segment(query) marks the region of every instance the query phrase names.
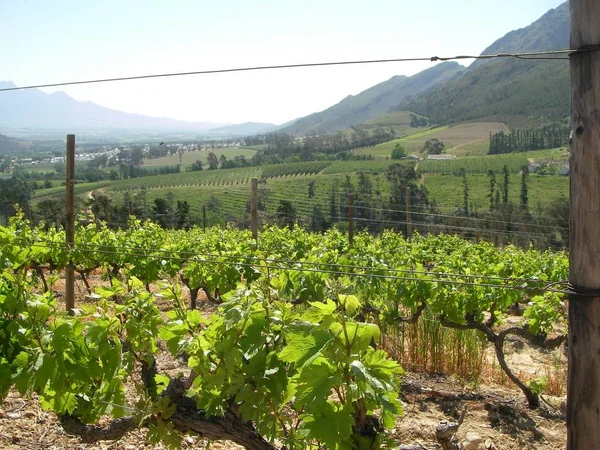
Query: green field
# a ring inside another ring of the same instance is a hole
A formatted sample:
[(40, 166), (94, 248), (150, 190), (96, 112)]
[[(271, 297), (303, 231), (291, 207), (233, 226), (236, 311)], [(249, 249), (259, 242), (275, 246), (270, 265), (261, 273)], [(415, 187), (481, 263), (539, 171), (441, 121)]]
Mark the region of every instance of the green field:
[[(423, 176), (425, 186), (428, 190), (430, 200), (434, 200), (439, 206), (441, 210), (450, 210), (460, 208), (463, 203), (463, 193), (462, 178), (454, 175), (431, 174)], [(558, 199), (567, 199), (569, 195), (569, 177), (563, 176), (543, 176), (531, 174), (527, 179), (529, 205), (533, 211), (539, 204), (546, 205)], [(489, 178), (485, 175), (467, 175), (467, 182), (469, 190), (469, 202), (476, 209), (482, 211), (488, 209), (490, 201), (488, 197), (489, 189)], [(520, 177), (517, 173), (509, 177), (509, 201), (519, 204), (520, 186)], [(501, 189), (502, 177), (496, 176), (496, 189)]]
[[(218, 157), (224, 155), (229, 160), (234, 159), (235, 156), (244, 156), (249, 160), (256, 152), (256, 150), (247, 148), (215, 148), (214, 150), (209, 150), (186, 152), (182, 154), (181, 162), (183, 166), (194, 163), (199, 160), (205, 163), (207, 158), (208, 153), (213, 152)], [(144, 159), (144, 166), (149, 167), (178, 165), (180, 162), (178, 152), (177, 154), (154, 159)]]
[[(143, 194), (150, 205), (155, 198), (165, 198), (170, 192), (175, 200), (187, 201), (196, 220), (201, 217), (202, 207), (211, 204), (213, 208), (207, 212), (209, 217), (231, 218), (243, 216), (246, 212), (251, 190), (251, 181), (254, 176), (262, 180), (259, 186), (259, 198), (266, 208), (261, 214), (275, 215), (281, 200), (292, 201), (301, 219), (308, 220), (316, 206), (328, 216), (332, 186), (337, 183), (339, 195), (344, 191), (343, 185), (349, 180), (358, 191), (359, 172), (369, 173), (373, 191), (371, 200), (385, 199), (389, 196), (386, 172), (389, 165), (396, 163), (415, 165), (415, 161), (407, 160), (398, 161), (379, 159), (364, 161), (317, 161), (232, 169), (207, 170), (86, 184), (77, 184), (74, 191), (79, 198), (86, 199), (92, 190), (100, 190), (119, 203), (127, 191), (131, 195)], [(457, 175), (462, 167), (468, 172), (469, 202), (475, 210), (486, 210), (489, 204), (488, 193), (489, 179), (486, 173), (491, 168), (496, 174), (497, 189), (502, 185), (502, 168), (506, 164), (511, 172), (509, 188), (509, 200), (514, 203), (519, 201), (520, 178), (519, 173), (523, 164), (533, 161), (565, 160), (568, 155), (565, 149), (556, 149), (514, 154), (459, 158), (449, 161), (421, 161), (417, 167), (422, 182), (428, 190), (430, 200), (435, 201), (441, 211), (451, 211), (463, 206), (463, 190), (461, 177)], [(532, 174), (528, 176), (529, 203), (532, 208), (562, 198), (568, 198), (569, 181), (568, 177)], [(34, 203), (47, 199), (64, 197), (64, 186), (35, 191)], [(309, 183), (313, 183), (313, 196), (309, 198)]]
[(524, 165), (528, 165), (530, 159), (538, 162), (550, 159), (559, 160), (566, 160), (568, 157), (568, 152), (563, 149), (553, 149), (528, 152), (496, 155), (464, 157), (451, 160), (426, 160), (419, 162), (418, 169), (421, 173), (440, 174), (449, 174), (458, 175), (463, 167), (468, 174), (485, 174), (490, 170), (496, 173), (501, 173), (505, 164), (511, 173), (518, 173)]
[(404, 147), (408, 154), (418, 154), (427, 140), (435, 138), (442, 140), (445, 144), (447, 153), (453, 154), (452, 148), (457, 147), (458, 154), (466, 155), (466, 152), (461, 146), (473, 145), (476, 150), (481, 154), (483, 148), (487, 149), (489, 142), (482, 141), (489, 138), (490, 132), (495, 133), (502, 130), (507, 130), (503, 124), (495, 122), (483, 122), (479, 123), (472, 123), (462, 124), (451, 127), (439, 127), (423, 131), (392, 141), (383, 143), (373, 147), (360, 149), (353, 151), (357, 154), (362, 155), (371, 155), (377, 158), (383, 158), (390, 157), (393, 149), (398, 142)]
[(395, 111), (374, 118), (367, 121), (360, 125), (360, 128), (367, 131), (372, 131), (378, 128), (393, 129), (397, 137), (398, 136), (405, 136), (420, 132), (424, 128), (414, 128), (410, 126), (412, 112), (404, 111)]
[(415, 161), (405, 160), (384, 160), (380, 159), (378, 160), (356, 161), (334, 161), (326, 168), (321, 172), (326, 175), (333, 174), (342, 174), (360, 172), (381, 173), (386, 172), (390, 164), (399, 163), (414, 166)]

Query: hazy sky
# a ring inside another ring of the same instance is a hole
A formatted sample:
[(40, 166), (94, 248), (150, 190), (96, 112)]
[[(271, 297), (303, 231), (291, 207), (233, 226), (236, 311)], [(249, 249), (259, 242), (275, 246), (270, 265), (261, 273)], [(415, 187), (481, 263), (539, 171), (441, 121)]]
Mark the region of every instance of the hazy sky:
[[(341, 1), (311, 0), (248, 1), (236, 0), (214, 1), (42, 0), (0, 0), (0, 79), (21, 85), (60, 82), (70, 80), (262, 65), (344, 60), (476, 54), (509, 31), (527, 26), (548, 10), (561, 4), (562, 0), (469, 0), (455, 1), (441, 0), (407, 1), (403, 0)], [(394, 75), (411, 75), (432, 66), (431, 62), (298, 69), (181, 77), (165, 79), (121, 82), (61, 88), (74, 98), (129, 112), (187, 120), (227, 123), (258, 121), (281, 123), (328, 107), (350, 94), (355, 94)]]

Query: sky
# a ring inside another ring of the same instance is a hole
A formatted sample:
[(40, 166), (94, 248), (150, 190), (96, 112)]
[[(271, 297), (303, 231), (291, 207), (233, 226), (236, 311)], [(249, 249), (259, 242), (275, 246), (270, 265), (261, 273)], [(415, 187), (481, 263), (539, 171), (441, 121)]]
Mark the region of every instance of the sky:
[[(215, 1), (198, 0), (144, 1), (120, 0), (86, 1), (76, 0), (0, 0), (0, 80), (23, 85), (183, 71), (192, 71), (252, 66), (332, 61), (478, 54), (509, 31), (527, 26), (549, 10), (561, 4), (563, 0), (465, 0), (459, 1), (437, 0), (409, 1), (401, 0), (341, 1), (313, 0), (289, 1), (237, 0)], [(209, 121), (219, 123), (263, 122), (282, 123), (323, 109), (395, 75), (412, 75), (433, 66), (432, 62), (410, 62), (322, 68), (306, 68), (240, 73), (216, 74), (63, 87), (44, 91), (62, 90), (74, 98), (123, 111), (190, 121)]]

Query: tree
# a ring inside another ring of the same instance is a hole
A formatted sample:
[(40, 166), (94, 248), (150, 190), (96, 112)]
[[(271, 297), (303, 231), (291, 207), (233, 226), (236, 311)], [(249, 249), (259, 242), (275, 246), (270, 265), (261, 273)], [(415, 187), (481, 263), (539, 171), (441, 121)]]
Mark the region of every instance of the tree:
[(191, 171), (202, 171), (203, 169), (203, 165), (201, 160), (196, 160), (196, 161), (189, 166), (188, 165), (188, 170)]
[(528, 201), (528, 188), (527, 183), (528, 173), (528, 169), (527, 165), (523, 165), (521, 169), (521, 180), (520, 201), (522, 209), (527, 209)]
[(213, 152), (209, 152), (207, 156), (207, 162), (209, 166), (209, 170), (214, 170), (218, 168), (218, 166), (219, 162), (217, 157)]
[(506, 204), (508, 203), (509, 181), (509, 175), (510, 177), (509, 171), (507, 165), (504, 165), (503, 170), (503, 180), (502, 197), (502, 201), (505, 205)]
[(177, 229), (188, 229), (191, 225), (190, 211), (190, 207), (187, 201), (183, 201), (177, 200), (176, 213), (176, 217), (177, 221), (176, 225)]
[(13, 205), (18, 205), (26, 211), (33, 192), (30, 184), (22, 178), (17, 178), (13, 177), (5, 180), (0, 179), (0, 218), (7, 218), (13, 216), (16, 211)]
[(339, 212), (337, 202), (338, 191), (337, 182), (337, 178), (332, 184), (331, 188), (330, 201), (329, 210), (330, 218), (330, 222), (333, 223), (337, 222), (339, 219)]
[(496, 182), (494, 171), (490, 169), (487, 174), (489, 178), (489, 192), (487, 195), (490, 201), (490, 210), (494, 210), (494, 197)]
[(290, 201), (286, 200), (280, 200), (280, 203), (277, 209), (277, 216), (279, 220), (279, 226), (287, 226), (291, 229), (293, 229), (296, 219), (296, 209)]
[(227, 163), (227, 159), (225, 155), (226, 154), (221, 154), (219, 158), (219, 164), (221, 168), (226, 168)]
[(406, 217), (405, 213), (406, 201), (406, 188), (411, 187), (411, 204), (414, 206), (423, 206), (428, 204), (428, 196), (425, 188), (421, 188), (416, 184), (417, 176), (414, 168), (395, 163), (389, 166), (386, 175), (389, 185), (390, 195), (387, 216), (392, 223), (396, 222), (399, 224), (405, 221)]
[(406, 157), (407, 155), (405, 148), (399, 143), (397, 143), (392, 151), (391, 158), (393, 160), (398, 160)]
[(94, 215), (95, 219), (105, 222), (109, 222), (112, 218), (112, 211), (111, 200), (105, 195), (94, 190), (91, 195), (91, 210)]
[(438, 139), (434, 138), (425, 142), (425, 144), (422, 149), (421, 152), (428, 154), (435, 155), (439, 155), (445, 153), (445, 146), (443, 142)]
[(65, 200), (49, 199), (39, 202), (36, 206), (35, 211), (36, 221), (44, 222), (46, 230), (47, 229), (52, 227), (57, 229), (62, 225), (66, 218), (65, 205)]
[(143, 164), (143, 160), (144, 154), (143, 148), (139, 146), (134, 146), (131, 151), (130, 154), (131, 165), (135, 166), (139, 166)]
[(466, 170), (462, 167), (460, 170), (460, 175), (462, 179), (463, 189), (463, 208), (465, 215), (469, 216), (469, 206), (468, 202), (469, 194), (469, 190), (467, 182), (466, 174)]
[(325, 216), (319, 207), (314, 206), (310, 219), (310, 231), (324, 231), (329, 228), (329, 224)]
[(221, 201), (213, 194), (211, 194), (207, 203), (207, 209), (214, 212), (218, 212), (220, 208), (221, 204)]
[(309, 198), (313, 198), (315, 194), (315, 181), (313, 180), (308, 183), (308, 196)]
[(152, 214), (154, 219), (161, 227), (166, 228), (170, 228), (172, 225), (173, 207), (172, 200), (169, 196), (169, 194), (173, 195), (172, 193), (168, 193), (166, 198), (154, 198), (154, 204), (152, 207)]

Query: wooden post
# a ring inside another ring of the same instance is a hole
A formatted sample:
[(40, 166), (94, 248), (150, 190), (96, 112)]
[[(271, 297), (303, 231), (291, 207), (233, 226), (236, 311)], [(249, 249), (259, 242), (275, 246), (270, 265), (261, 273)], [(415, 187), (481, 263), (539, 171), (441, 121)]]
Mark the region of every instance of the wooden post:
[(349, 193), (348, 198), (348, 228), (349, 244), (351, 245), (353, 244), (354, 228), (354, 195), (353, 193)]
[[(585, 288), (598, 291), (600, 286), (600, 198), (598, 190), (600, 183), (600, 56), (597, 51), (572, 54), (570, 62), (571, 86), (570, 193), (571, 200), (570, 219), (570, 281), (575, 288)], [(568, 384), (567, 397), (567, 450), (596, 449), (600, 441), (600, 296), (592, 292), (589, 296), (571, 295), (569, 301)], [(574, 50), (600, 44), (600, 2), (596, 0), (570, 0), (571, 20), (570, 48)]]
[(251, 183), (251, 226), (252, 236), (255, 241), (257, 241), (258, 235), (258, 209), (257, 211), (258, 203), (258, 178), (254, 177)]
[(410, 208), (411, 200), (411, 190), (410, 186), (406, 186), (406, 197), (405, 201), (406, 205), (406, 230), (407, 232), (406, 237), (408, 238), (412, 237), (412, 229), (411, 212)]
[(203, 226), (203, 230), (206, 230), (206, 207), (204, 204), (202, 208)]
[[(73, 247), (74, 241), (74, 178), (75, 156), (75, 135), (67, 135), (66, 154), (66, 227), (65, 229), (66, 243), (68, 247)], [(65, 291), (66, 311), (70, 313), (75, 308), (74, 291), (74, 268), (70, 256), (65, 269)]]

